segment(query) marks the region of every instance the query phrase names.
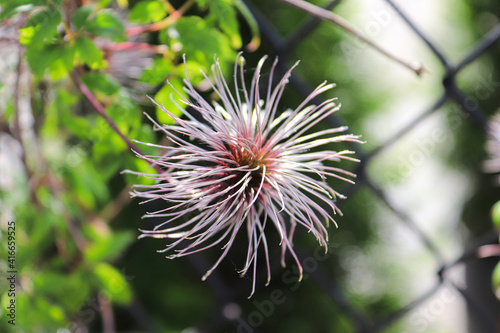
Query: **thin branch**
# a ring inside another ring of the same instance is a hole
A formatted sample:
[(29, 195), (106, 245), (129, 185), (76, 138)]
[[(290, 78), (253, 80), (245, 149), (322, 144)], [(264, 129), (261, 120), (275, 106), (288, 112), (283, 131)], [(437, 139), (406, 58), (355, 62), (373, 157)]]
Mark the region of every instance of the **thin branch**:
[(22, 70), (22, 47), (20, 44), (18, 53), (19, 57), (17, 66), (16, 71), (16, 76), (14, 86), (14, 97), (13, 95), (14, 101), (13, 109), (14, 111), (14, 137), (19, 143), (21, 147), (21, 159), (28, 173), (29, 171), (26, 161), (26, 156), (25, 147), (23, 141), (21, 128), (20, 121), (19, 93), (20, 87), (20, 78)]
[(330, 11), (301, 0), (280, 0), (310, 14), (325, 20), (332, 22), (359, 39), (394, 61), (411, 70), (420, 76), (425, 71), (425, 67), (419, 63), (412, 63), (405, 60), (385, 49), (380, 46), (368, 38), (359, 31), (350, 23), (340, 16)]
[(119, 194), (114, 201), (110, 202), (99, 214), (100, 217), (106, 221), (110, 221), (118, 215), (122, 211), (124, 206), (130, 201), (130, 187), (125, 187)]
[(22, 132), (20, 118), (20, 105), (19, 105), (21, 77), (22, 73), (22, 65), (23, 61), (22, 59), (23, 47), (19, 44), (18, 57), (18, 63), (16, 69), (16, 76), (14, 86), (13, 100), (14, 120), (14, 132), (13, 130), (14, 137), (19, 143), (21, 147), (21, 155), (20, 157), (23, 164), (26, 172), (26, 176), (28, 180), (30, 197), (31, 202), (37, 207), (40, 207), (40, 203), (37, 197), (35, 189), (33, 185), (33, 173), (30, 169), (27, 162), (26, 153), (26, 147), (22, 136)]
[(500, 255), (500, 245), (498, 244), (490, 244), (488, 245), (484, 245), (478, 248), (477, 251), (477, 256), (478, 258), (495, 257), (499, 257)]
[(450, 67), (450, 64), (441, 51), (438, 47), (431, 42), (429, 38), (427, 38), (418, 26), (411, 21), (406, 14), (401, 11), (398, 5), (394, 1), (390, 0), (385, 0), (408, 25), (412, 30), (432, 51), (436, 55), (443, 65), (447, 71)]
[(106, 333), (112, 333), (116, 332), (115, 328), (115, 324), (113, 314), (113, 310), (108, 298), (101, 293), (99, 292), (97, 296), (99, 306), (102, 320), (103, 332)]
[(146, 43), (124, 42), (121, 43), (114, 43), (109, 45), (105, 47), (106, 50), (115, 51), (134, 51), (134, 50), (147, 52), (161, 54), (168, 52), (168, 47), (165, 45), (153, 45)]
[[(77, 87), (94, 108), (108, 124), (116, 134), (117, 133), (120, 137), (126, 144), (129, 149), (132, 150), (141, 155), (145, 155), (127, 136), (123, 134), (117, 126), (115, 122), (107, 115), (103, 106), (99, 102), (89, 89), (82, 83), (77, 72), (73, 71), (71, 74), (73, 81)], [(156, 164), (151, 166), (160, 174), (164, 171)]]

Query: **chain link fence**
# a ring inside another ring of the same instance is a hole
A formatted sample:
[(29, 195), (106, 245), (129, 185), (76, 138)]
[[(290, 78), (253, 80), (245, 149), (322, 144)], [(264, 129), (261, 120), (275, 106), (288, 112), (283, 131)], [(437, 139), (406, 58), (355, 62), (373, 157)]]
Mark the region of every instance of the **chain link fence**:
[[(331, 273), (322, 267), (321, 262), (326, 259), (322, 253), (298, 250), (299, 257), (308, 274), (309, 283), (315, 283), (336, 307), (349, 320), (354, 332), (375, 332), (394, 331), (394, 325), (402, 320), (409, 324), (403, 324), (404, 331), (413, 332), (427, 332), (430, 328), (429, 323), (440, 315), (450, 303), (461, 300), (467, 309), (470, 332), (496, 332), (498, 328), (498, 304), (490, 304), (468, 283), (481, 283), (486, 289), (491, 290), (490, 283), (473, 281), (469, 276), (480, 275), (478, 266), (483, 259), (478, 258), (477, 251), (481, 245), (497, 242), (497, 237), (492, 231), (477, 237), (456, 258), (449, 258), (442, 253), (441, 247), (435, 239), (431, 239), (413, 217), (412, 213), (398, 206), (384, 186), (366, 172), (373, 160), (419, 126), (427, 121), (436, 113), (445, 112), (444, 106), (452, 103), (460, 109), (456, 115), (467, 126), (486, 133), (488, 129), (488, 117), (481, 107), (481, 100), (498, 93), (494, 80), (481, 85), (474, 95), (468, 95), (458, 87), (456, 77), (462, 70), (492, 50), (500, 38), (500, 24), (488, 32), (457, 61), (451, 62), (441, 50), (439, 44), (432, 41), (393, 0), (386, 0), (389, 10), (398, 15), (439, 60), (441, 68), (433, 70), (433, 75), (443, 72), (441, 93), (437, 98), (429, 101), (429, 107), (420, 111), (418, 115), (390, 135), (388, 139), (377, 147), (364, 152), (362, 147), (356, 146), (357, 156), (361, 160), (356, 171), (357, 176), (356, 184), (346, 188), (341, 192), (351, 197), (363, 189), (367, 190), (381, 202), (396, 217), (398, 222), (417, 237), (420, 245), (434, 260), (434, 276), (432, 285), (417, 297), (411, 300), (394, 312), (381, 316), (371, 317), (360, 310)], [(254, 301), (248, 314), (242, 315), (232, 302), (240, 292), (222, 284), (215, 276), (210, 282), (220, 296), (217, 314), (210, 323), (199, 329), (210, 332), (220, 326), (220, 321), (231, 319), (236, 332), (267, 332), (264, 323), (273, 313), (276, 308), (285, 302), (285, 297), (281, 289), (275, 289), (268, 293), (269, 298), (265, 300), (259, 299)], [(285, 38), (280, 35), (273, 23), (250, 2), (245, 1), (258, 22), (264, 41), (273, 48), (270, 55), (279, 57), (282, 72), (291, 66), (290, 54), (314, 32), (322, 24), (329, 24), (316, 17), (310, 16)], [(290, 84), (305, 97), (313, 90), (297, 73), (290, 78)], [(448, 273), (459, 267), (466, 267), (467, 283), (460, 283)], [(339, 118), (333, 117), (329, 119), (332, 126), (340, 126), (342, 122)], [(332, 10), (340, 1), (330, 1), (323, 9)], [(432, 145), (439, 145), (441, 141), (437, 138), (430, 138)], [(207, 266), (197, 261), (194, 266)], [(287, 270), (281, 277), (286, 281), (287, 275)], [(487, 279), (491, 271), (483, 276)], [(289, 290), (295, 290), (293, 284)], [(460, 318), (460, 313), (454, 315)]]

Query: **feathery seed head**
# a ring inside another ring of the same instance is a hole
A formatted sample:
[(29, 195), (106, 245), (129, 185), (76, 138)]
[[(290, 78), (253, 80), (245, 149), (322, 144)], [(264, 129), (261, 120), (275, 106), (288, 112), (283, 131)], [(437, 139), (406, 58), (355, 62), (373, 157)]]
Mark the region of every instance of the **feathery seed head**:
[[(239, 53), (234, 70), (234, 92), (228, 87), (217, 59), (212, 69), (213, 81), (208, 80), (220, 100), (211, 104), (199, 95), (187, 77), (184, 87), (190, 99), (180, 99), (185, 106), (182, 119), (152, 101), (175, 120), (175, 125), (161, 126), (152, 120), (157, 128), (165, 133), (172, 145), (156, 147), (166, 150), (163, 156), (138, 156), (165, 169), (163, 174), (147, 176), (158, 180), (155, 185), (137, 186), (133, 194), (148, 202), (158, 200), (166, 201), (166, 207), (145, 216), (165, 219), (152, 230), (142, 230), (142, 237), (174, 239), (162, 252), (170, 252), (169, 258), (181, 257), (219, 245), (222, 249), (222, 253), (211, 269), (204, 275), (203, 280), (217, 267), (232, 246), (236, 235), (246, 229), (248, 237), (248, 249), (245, 263), (240, 272), (243, 276), (252, 267), (254, 293), (258, 248), (263, 249), (267, 266), (268, 282), (271, 278), (268, 245), (264, 230), (268, 224), (273, 224), (281, 239), (282, 263), (287, 249), (294, 258), (302, 275), (302, 268), (291, 244), (296, 224), (300, 224), (315, 236), (322, 246), (327, 247), (327, 231), (328, 221), (335, 223), (331, 215), (340, 212), (335, 203), (336, 197), (342, 197), (325, 180), (331, 176), (351, 183), (352, 173), (322, 163), (326, 161), (357, 160), (349, 156), (354, 152), (317, 149), (333, 143), (347, 141), (360, 142), (358, 136), (344, 134), (346, 127), (333, 128), (310, 133), (311, 128), (339, 109), (332, 98), (318, 105), (309, 104), (314, 98), (335, 85), (324, 83), (317, 87), (297, 108), (280, 113), (278, 104), (295, 64), (272, 89), (277, 60), (273, 62), (268, 81), (268, 87), (262, 97), (260, 89), (260, 73), (266, 57), (259, 62), (249, 88), (245, 84), (243, 59)], [(195, 117), (197, 112), (203, 120)]]

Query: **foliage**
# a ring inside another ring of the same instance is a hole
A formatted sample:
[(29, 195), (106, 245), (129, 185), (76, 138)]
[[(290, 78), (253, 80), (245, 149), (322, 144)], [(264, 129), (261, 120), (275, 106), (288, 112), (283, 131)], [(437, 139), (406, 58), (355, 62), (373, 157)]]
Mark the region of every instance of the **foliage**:
[[(129, 152), (129, 143), (121, 136), (153, 143), (156, 139), (151, 125), (145, 121), (137, 101), (149, 94), (172, 110), (177, 108), (170, 95), (185, 94), (181, 88), (185, 73), (181, 55), (185, 54), (187, 68), (201, 68), (207, 73), (214, 54), (224, 63), (234, 61), (236, 50), (242, 47), (237, 18), (238, 7), (232, 0), (188, 1), (177, 9), (166, 0), (151, 0), (128, 4), (123, 0), (116, 3), (106, 0), (81, 2), (53, 0), (29, 0), (17, 1), (1, 0), (3, 27), (13, 21), (18, 27), (21, 62), (26, 61), (30, 72), (29, 85), (33, 87), (45, 87), (29, 97), (20, 85), (10, 87), (12, 93), (20, 96), (18, 100), (10, 101), (3, 113), (3, 120), (13, 124), (21, 119), (20, 99), (32, 102), (35, 121), (34, 138), (26, 139), (26, 133), (15, 129), (12, 135), (24, 144), (25, 156), (18, 158), (21, 167), (12, 171), (13, 184), (1, 187), (2, 220), (16, 221), (17, 315), (16, 328), (22, 331), (55, 331), (63, 327), (73, 331), (91, 325), (106, 306), (128, 307), (136, 294), (129, 283), (132, 279), (118, 263), (133, 243), (136, 234), (121, 225), (117, 217), (128, 201), (129, 182), (139, 182), (137, 178), (118, 176), (123, 169), (145, 170), (151, 167)], [(4, 305), (8, 302), (6, 281), (1, 281), (1, 298)], [(192, 71), (193, 82), (200, 83), (203, 79), (202, 72)], [(160, 123), (170, 123), (170, 118), (162, 112), (156, 114)], [(7, 270), (7, 258), (2, 255), (0, 269), (3, 273)], [(155, 154), (155, 148), (140, 146), (144, 153)], [(10, 325), (2, 319), (0, 331), (5, 331)], [(1, 306), (1, 318), (6, 319), (5, 307)], [(160, 40), (148, 40), (154, 32)], [(7, 248), (7, 239), (2, 239), (2, 249)], [(152, 114), (152, 105), (143, 108)], [(96, 112), (96, 104), (103, 112)], [(120, 63), (120, 57), (128, 60)], [(137, 63), (139, 73), (134, 72)], [(21, 76), (22, 67), (16, 75)]]
[[(367, 185), (340, 204), (345, 216), (338, 218), (339, 228), (330, 227), (329, 253), (320, 252), (310, 234), (297, 232), (296, 248), (314, 249), (308, 254), (300, 253), (306, 268), (302, 283), (297, 283), (298, 273), (292, 266), (275, 269), (280, 272), (267, 288), (261, 289), (248, 301), (249, 279), (235, 279), (235, 258), (246, 257), (246, 247), (237, 248), (206, 283), (199, 279), (217, 257), (217, 249), (198, 257), (166, 261), (163, 254), (153, 254), (164, 242), (136, 242), (138, 226), (151, 228), (150, 219), (138, 224), (145, 211), (161, 207), (139, 206), (130, 197), (130, 184), (152, 184), (152, 180), (119, 173), (125, 169), (154, 172), (154, 167), (135, 157), (131, 150), (153, 155), (165, 153), (152, 146), (139, 145), (136, 141), (165, 143), (164, 137), (156, 132), (145, 114), (162, 124), (172, 124), (172, 119), (149, 101), (148, 95), (179, 116), (182, 112), (176, 105), (187, 72), (193, 85), (206, 96), (207, 80), (199, 69), (209, 75), (214, 56), (220, 59), (221, 67), (231, 73), (236, 53), (243, 49), (250, 69), (264, 53), (273, 57), (274, 46), (286, 40), (263, 40), (261, 49), (257, 24), (243, 0), (68, 0), (0, 0), (0, 45), (9, 53), (0, 63), (0, 231), (0, 271), (3, 278), (12, 262), (17, 270), (17, 332), (100, 331), (113, 320), (117, 331), (165, 332), (189, 331), (191, 327), (216, 332), (226, 331), (293, 332), (349, 332), (363, 329), (346, 307), (347, 303), (366, 317), (385, 320), (401, 308), (409, 288), (407, 269), (419, 270), (421, 266), (412, 259), (401, 266), (392, 233), (394, 213), (385, 211), (385, 205)], [(293, 35), (299, 22), (315, 25), (308, 15), (278, 1), (256, 0), (251, 1), (283, 36), (291, 37), (277, 68), (291, 59), (302, 59), (295, 72), (314, 85), (333, 78), (338, 87), (327, 97), (338, 97), (343, 106), (339, 115), (355, 133), (364, 133), (365, 152), (378, 146), (380, 132), (390, 135), (392, 122), (397, 123), (407, 110), (402, 108), (388, 124), (376, 119), (388, 99), (398, 93), (399, 77), (390, 89), (367, 77), (385, 74), (370, 57), (356, 64), (365, 45), (350, 39), (332, 24), (322, 24), (308, 37)], [(457, 129), (455, 134), (458, 144), (442, 149), (460, 155), (449, 164), (471, 167), (484, 157), (478, 146), (478, 133)], [(0, 280), (0, 332), (10, 332), (6, 309), (10, 300), (8, 280)], [(394, 158), (378, 158), (385, 161), (380, 170), (360, 170), (362, 177), (383, 181), (383, 175), (400, 166)], [(10, 239), (4, 236), (9, 222), (16, 222), (16, 260), (11, 262), (3, 253)], [(282, 109), (296, 105), (303, 98), (291, 87), (284, 92)], [(493, 289), (500, 290), (500, 265), (493, 274)], [(408, 331), (402, 321), (383, 332)], [(475, 206), (473, 222), (487, 221)], [(493, 208), (493, 219), (498, 230), (500, 206)], [(407, 177), (397, 173), (390, 182), (403, 184)], [(278, 235), (269, 235), (269, 243), (280, 243)], [(327, 130), (331, 124), (321, 122), (316, 129)], [(271, 249), (269, 255), (278, 258), (280, 253)], [(481, 35), (491, 28), (485, 22)], [(313, 4), (324, 5), (324, 1), (310, 0)], [(223, 312), (213, 313), (214, 304)], [(302, 42), (293, 46), (295, 36)], [(247, 242), (244, 236), (235, 243)], [(494, 104), (495, 93), (488, 100)]]

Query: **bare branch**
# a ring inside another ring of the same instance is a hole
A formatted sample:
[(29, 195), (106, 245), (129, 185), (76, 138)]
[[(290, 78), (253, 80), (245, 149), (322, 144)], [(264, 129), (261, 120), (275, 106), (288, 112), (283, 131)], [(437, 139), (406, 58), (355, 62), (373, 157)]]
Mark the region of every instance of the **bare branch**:
[(329, 21), (337, 25), (354, 36), (358, 38), (384, 55), (411, 70), (420, 76), (425, 71), (425, 67), (419, 63), (413, 63), (405, 60), (395, 55), (389, 51), (383, 48), (368, 38), (359, 31), (350, 23), (340, 16), (332, 12), (301, 0), (280, 0), (319, 18)]
[[(117, 126), (115, 122), (109, 117), (104, 108), (89, 89), (82, 83), (77, 72), (73, 71), (71, 75), (73, 81), (77, 87), (94, 108), (108, 124), (114, 132), (118, 134), (123, 141), (125, 142), (129, 149), (134, 151), (142, 155), (144, 155), (141, 151), (127, 136), (123, 134)], [(160, 175), (164, 171), (157, 165), (151, 165)]]

